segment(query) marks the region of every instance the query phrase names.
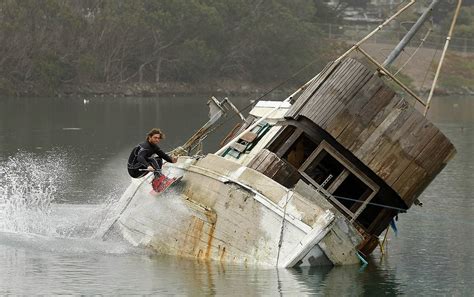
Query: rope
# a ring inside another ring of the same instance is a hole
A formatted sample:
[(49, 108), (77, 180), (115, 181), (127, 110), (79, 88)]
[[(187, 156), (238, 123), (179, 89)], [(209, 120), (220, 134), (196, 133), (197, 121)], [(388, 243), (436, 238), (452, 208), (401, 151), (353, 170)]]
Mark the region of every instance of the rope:
[[(254, 105), (276, 89), (282, 86), (292, 80), (303, 71), (318, 61), (320, 59), (314, 59), (314, 60), (310, 62), (291, 75), (291, 76), (278, 84), (254, 100), (249, 100), (252, 102), (247, 105), (242, 108), (243, 109), (238, 109), (239, 112), (245, 111)], [(220, 122), (221, 123), (215, 126), (216, 127), (211, 128), (207, 134), (209, 134), (220, 128), (226, 123), (238, 116), (238, 115), (239, 114), (235, 113)]]
[(383, 257), (385, 254), (385, 246), (387, 241), (387, 237), (389, 230), (390, 227), (388, 226), (386, 229), (384, 237), (382, 242), (380, 243), (379, 241), (379, 244), (382, 255)]
[[(390, 209), (397, 210), (402, 213), (406, 212), (407, 210), (407, 209), (396, 207), (384, 204), (374, 203), (375, 202), (370, 202), (366, 204), (368, 205), (372, 205), (384, 208)], [(349, 198), (348, 197), (336, 196), (334, 195), (335, 198), (344, 200), (351, 201), (358, 203), (364, 203), (364, 201), (361, 201), (357, 199)]]
[(421, 41), (419, 45), (415, 50), (409, 57), (406, 62), (402, 65), (394, 75), (395, 76), (407, 65), (416, 54), (417, 52), (422, 46), (428, 37), (431, 32), (432, 32), (432, 28), (429, 28), (426, 34), (421, 40)]
[(278, 267), (279, 262), (280, 252), (283, 240), (283, 235), (286, 217), (286, 211), (288, 203), (292, 196), (292, 194), (290, 197), (290, 191), (287, 191), (287, 195), (284, 207), (284, 211), (282, 219), (280, 234), (280, 236), (278, 244), (278, 251), (277, 255), (276, 266)]
[(427, 72), (426, 70), (425, 74), (421, 87), (422, 91), (423, 89), (427, 78), (428, 72), (429, 74), (428, 69), (430, 69), (433, 64), (434, 60), (435, 57), (439, 49), (437, 48), (436, 48), (431, 60), (431, 61), (428, 68), (427, 67)]
[[(417, 213), (417, 215), (424, 216), (425, 216), (431, 219), (435, 219), (438, 218), (447, 221), (455, 222), (459, 224), (463, 224), (467, 225), (474, 226), (474, 221), (458, 220), (452, 219), (446, 216), (434, 214), (432, 213), (427, 214), (421, 213)], [(406, 213), (407, 209), (395, 207), (383, 204), (382, 204), (370, 202), (366, 205), (372, 205), (384, 208), (390, 209), (397, 210), (401, 213)], [(333, 196), (339, 199), (341, 199), (351, 201), (358, 203), (363, 203), (363, 201), (358, 200), (350, 198), (338, 196)]]
[[(298, 75), (306, 69), (317, 62), (320, 58), (316, 58), (305, 65), (298, 70), (294, 73), (288, 78), (282, 81), (254, 100), (249, 100), (252, 102), (251, 103), (242, 108), (237, 110), (241, 113), (241, 112), (246, 110), (258, 102), (278, 88), (282, 86), (292, 80)], [(230, 116), (225, 120), (223, 120), (218, 124), (211, 128), (207, 134), (209, 134), (215, 131), (231, 120), (233, 120), (237, 115), (238, 114), (233, 114)], [(397, 9), (403, 4), (401, 3), (397, 5)], [(339, 58), (339, 59), (344, 56), (344, 55)]]

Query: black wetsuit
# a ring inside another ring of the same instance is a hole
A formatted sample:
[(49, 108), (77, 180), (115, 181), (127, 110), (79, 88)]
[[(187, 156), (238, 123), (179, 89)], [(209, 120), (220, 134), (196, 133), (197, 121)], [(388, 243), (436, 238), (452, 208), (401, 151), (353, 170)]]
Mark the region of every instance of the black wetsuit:
[[(129, 175), (134, 178), (138, 178), (146, 175), (149, 171), (144, 171), (139, 169), (145, 169), (149, 166), (155, 167), (155, 170), (160, 170), (164, 159), (171, 163), (173, 162), (171, 157), (161, 150), (158, 146), (145, 141), (134, 148), (131, 153), (128, 160), (127, 167)], [(157, 153), (157, 157), (153, 157), (151, 156)]]

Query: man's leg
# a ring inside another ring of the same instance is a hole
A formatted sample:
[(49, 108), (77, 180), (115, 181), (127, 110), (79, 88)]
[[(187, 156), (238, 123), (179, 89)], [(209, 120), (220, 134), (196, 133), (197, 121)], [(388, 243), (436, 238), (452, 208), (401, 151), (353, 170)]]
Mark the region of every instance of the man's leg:
[(134, 169), (132, 169), (128, 168), (128, 172), (131, 177), (134, 178), (138, 178), (142, 177), (147, 174), (147, 171), (141, 171), (140, 168)]
[(154, 175), (155, 173), (155, 178), (160, 176), (162, 175), (161, 171), (162, 165), (162, 159), (160, 158), (150, 158), (150, 163), (151, 161), (152, 165), (155, 169)]

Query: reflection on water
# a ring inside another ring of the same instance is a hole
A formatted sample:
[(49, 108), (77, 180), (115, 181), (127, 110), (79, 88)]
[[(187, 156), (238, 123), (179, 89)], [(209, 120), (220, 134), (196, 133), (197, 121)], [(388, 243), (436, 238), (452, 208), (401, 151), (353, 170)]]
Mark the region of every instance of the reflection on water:
[(151, 255), (124, 245), (124, 243), (94, 242), (88, 240), (58, 239), (45, 239), (0, 233), (0, 250), (2, 281), (0, 288), (0, 294), (20, 294), (24, 295), (39, 294), (121, 294), (128, 295), (142, 294), (204, 296), (214, 295), (237, 296), (336, 296), (397, 295), (402, 292), (393, 275), (385, 271), (380, 271), (375, 264), (362, 272), (358, 266), (340, 267), (333, 268), (329, 267), (297, 269), (261, 269), (250, 267), (223, 265), (211, 262), (202, 262), (163, 256)]
[[(146, 131), (155, 126), (165, 129), (167, 138), (162, 144), (165, 151), (182, 144), (207, 118), (206, 98), (175, 97), (169, 98), (94, 98), (84, 105), (84, 98), (2, 98), (0, 102), (0, 295), (11, 294), (29, 295), (36, 294), (145, 294), (168, 295), (295, 296), (314, 295), (318, 296), (443, 295), (466, 296), (473, 290), (474, 244), (473, 154), (474, 148), (474, 98), (462, 97), (436, 98), (429, 116), (453, 142), (459, 153), (422, 195), (423, 208), (414, 207), (407, 213), (399, 216), (397, 237), (390, 233), (386, 258), (376, 251), (367, 267), (326, 267), (298, 269), (262, 269), (193, 261), (149, 254), (122, 241), (101, 241), (91, 237), (129, 182), (124, 166), (129, 150), (144, 138)], [(226, 122), (219, 134), (209, 137), (205, 145), (207, 151), (215, 150), (224, 133), (235, 124), (235, 118)], [(238, 98), (232, 101), (239, 107), (247, 106), (248, 99)]]
[(464, 96), (449, 96), (443, 97), (435, 98), (429, 112), (428, 118), (435, 123), (439, 125), (442, 124), (448, 124), (455, 125), (462, 129), (463, 128), (472, 128), (472, 123), (474, 123), (474, 97)]

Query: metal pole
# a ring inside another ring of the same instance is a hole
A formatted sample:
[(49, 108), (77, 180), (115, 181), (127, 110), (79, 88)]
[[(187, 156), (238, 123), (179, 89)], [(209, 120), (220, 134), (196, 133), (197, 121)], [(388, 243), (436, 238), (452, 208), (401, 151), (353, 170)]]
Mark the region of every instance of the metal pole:
[(382, 64), (384, 67), (390, 65), (399, 55), (403, 50), (404, 48), (410, 41), (420, 28), (428, 17), (430, 13), (434, 7), (439, 1), (440, 0), (433, 0), (429, 7), (428, 8), (417, 21), (412, 27), (409, 31), (402, 39)]
[(458, 2), (453, 18), (450, 29), (446, 38), (446, 41), (438, 66), (430, 91), (425, 108), (424, 112), (424, 116), (426, 117), (434, 91), (440, 71), (447, 51), (455, 25), (460, 9), (462, 2), (462, 0), (458, 0)]
[(392, 16), (386, 20), (375, 29), (358, 42), (355, 44), (347, 51), (337, 59), (333, 62), (337, 63), (343, 59), (356, 49), (363, 43), (379, 31), (391, 21), (397, 17), (416, 2), (416, 0), (411, 0), (410, 2), (403, 7)]
[(424, 106), (426, 106), (426, 105), (421, 98), (420, 98), (412, 91), (407, 87), (399, 80), (394, 76), (385, 68), (380, 64), (365, 51), (362, 48), (358, 48), (359, 52), (360, 52), (375, 65), (380, 68), (380, 69), (384, 74), (388, 76), (403, 89), (416, 99), (416, 100)]

